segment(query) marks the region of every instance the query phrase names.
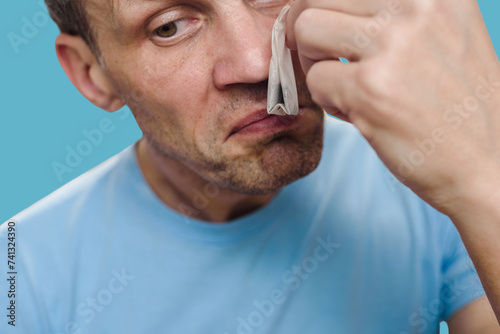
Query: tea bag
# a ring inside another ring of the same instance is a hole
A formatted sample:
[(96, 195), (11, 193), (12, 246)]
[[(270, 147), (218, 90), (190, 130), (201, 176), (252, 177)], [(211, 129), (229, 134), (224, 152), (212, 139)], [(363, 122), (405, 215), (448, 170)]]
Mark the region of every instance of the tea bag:
[(270, 65), (268, 87), (268, 93), (267, 110), (269, 114), (284, 115), (298, 115), (299, 108), (298, 103), (298, 97), (293, 66), (290, 50), (285, 46), (286, 20), (286, 15), (290, 9), (290, 5), (286, 5), (281, 12), (274, 25), (272, 32), (272, 56)]

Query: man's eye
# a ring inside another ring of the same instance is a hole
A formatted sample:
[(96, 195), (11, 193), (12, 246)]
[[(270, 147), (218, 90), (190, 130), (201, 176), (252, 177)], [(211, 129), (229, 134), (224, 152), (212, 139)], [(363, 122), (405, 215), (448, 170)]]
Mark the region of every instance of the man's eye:
[(155, 35), (161, 38), (170, 38), (175, 36), (176, 34), (181, 33), (186, 29), (189, 23), (187, 19), (178, 19), (180, 20), (173, 21), (163, 25), (153, 31), (153, 35)]
[(176, 22), (171, 22), (169, 23), (164, 25), (156, 29), (154, 33), (158, 36), (161, 37), (166, 38), (174, 36), (177, 32), (177, 27)]

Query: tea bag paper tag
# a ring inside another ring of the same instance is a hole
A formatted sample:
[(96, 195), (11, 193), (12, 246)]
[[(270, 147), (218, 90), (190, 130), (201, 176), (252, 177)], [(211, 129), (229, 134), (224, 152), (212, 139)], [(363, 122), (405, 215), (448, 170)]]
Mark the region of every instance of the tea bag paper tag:
[(270, 65), (268, 87), (268, 93), (267, 110), (269, 114), (284, 115), (298, 115), (299, 108), (298, 103), (298, 97), (293, 66), (290, 50), (285, 46), (286, 20), (286, 15), (290, 9), (290, 5), (286, 5), (281, 12), (276, 21), (273, 27), (272, 34), (272, 56)]

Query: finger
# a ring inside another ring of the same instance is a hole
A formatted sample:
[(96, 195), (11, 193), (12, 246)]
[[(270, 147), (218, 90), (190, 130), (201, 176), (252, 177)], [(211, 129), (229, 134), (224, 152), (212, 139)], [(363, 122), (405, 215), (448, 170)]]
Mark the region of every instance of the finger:
[(351, 0), (347, 1), (343, 0), (295, 0), (287, 16), (286, 33), (287, 47), (295, 51), (296, 47), (296, 44), (294, 28), (295, 23), (302, 12), (310, 8), (322, 9), (346, 13), (355, 16), (362, 16), (367, 17), (372, 15), (387, 6), (386, 1), (382, 0), (375, 1), (373, 0)]
[(367, 35), (362, 33), (362, 28), (366, 26), (371, 20), (362, 17), (352, 16), (347, 14), (319, 9), (308, 9), (301, 14), (295, 25), (295, 32), (297, 47), (301, 59), (301, 63), (306, 73), (312, 63), (323, 60), (333, 59), (342, 57), (354, 61), (367, 57), (375, 53), (375, 47), (371, 38)]
[(318, 62), (313, 65), (306, 76), (306, 82), (314, 102), (322, 107), (326, 111), (337, 117), (341, 113), (344, 119), (349, 119), (351, 110), (351, 99), (352, 101), (356, 90), (354, 84), (355, 71), (358, 64), (354, 63), (342, 63), (338, 61), (331, 60)]

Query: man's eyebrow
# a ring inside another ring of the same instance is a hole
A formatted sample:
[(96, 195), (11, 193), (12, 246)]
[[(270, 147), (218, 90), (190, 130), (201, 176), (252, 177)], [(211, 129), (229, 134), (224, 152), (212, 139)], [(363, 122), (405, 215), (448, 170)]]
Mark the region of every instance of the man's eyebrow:
[[(156, 2), (161, 3), (161, 2), (165, 3), (172, 2), (172, 0), (126, 0), (127, 4), (137, 4), (151, 2)], [(120, 0), (115, 0), (118, 2), (120, 2)]]
[(133, 7), (138, 6), (142, 4), (149, 3), (168, 4), (172, 4), (176, 2), (176, 0), (121, 0), (111, 0), (110, 2), (113, 19), (117, 24), (118, 22), (118, 18), (120, 17), (119, 13), (123, 12), (124, 7), (128, 7), (132, 6)]
[(109, 9), (111, 13), (111, 23), (115, 31), (124, 27), (124, 18), (128, 18), (126, 14), (135, 13), (139, 13), (142, 11), (139, 9), (141, 5), (150, 4), (151, 6), (157, 4), (167, 5), (176, 3), (179, 0), (112, 0), (108, 2), (110, 7)]

